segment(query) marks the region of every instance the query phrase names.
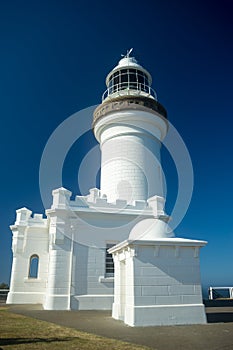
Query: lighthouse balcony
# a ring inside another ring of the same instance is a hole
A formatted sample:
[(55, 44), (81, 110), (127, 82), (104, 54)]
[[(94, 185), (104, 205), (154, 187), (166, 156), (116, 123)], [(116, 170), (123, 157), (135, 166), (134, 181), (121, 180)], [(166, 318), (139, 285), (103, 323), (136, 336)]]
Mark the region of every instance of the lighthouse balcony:
[(137, 96), (148, 97), (153, 99), (157, 101), (157, 96), (155, 90), (153, 89), (148, 85), (141, 84), (137, 83), (126, 86), (125, 83), (119, 83), (121, 84), (117, 84), (110, 87), (103, 93), (102, 98), (102, 102), (105, 100), (109, 100), (114, 99), (118, 97), (125, 96)]
[(130, 110), (135, 109), (143, 111), (151, 112), (156, 114), (156, 116), (158, 112), (164, 119), (167, 119), (167, 113), (165, 109), (159, 102), (154, 99), (142, 95), (140, 96), (136, 94), (134, 95), (131, 94), (125, 95), (122, 90), (122, 95), (118, 95), (113, 99), (107, 99), (95, 109), (93, 117), (93, 128), (97, 121), (109, 113), (120, 110)]

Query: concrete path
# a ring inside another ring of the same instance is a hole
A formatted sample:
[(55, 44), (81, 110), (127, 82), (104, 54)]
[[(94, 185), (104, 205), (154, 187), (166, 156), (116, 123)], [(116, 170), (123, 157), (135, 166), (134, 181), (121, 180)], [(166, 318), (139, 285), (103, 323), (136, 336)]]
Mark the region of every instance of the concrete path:
[(153, 349), (162, 350), (221, 350), (233, 350), (233, 308), (207, 308), (207, 318), (211, 317), (211, 322), (218, 322), (219, 320), (226, 321), (225, 323), (208, 323), (207, 325), (175, 326), (139, 327), (134, 328), (126, 326), (123, 322), (112, 319), (110, 311), (48, 311), (42, 310), (40, 306), (30, 305), (18, 305), (10, 307), (10, 311), (38, 319), (77, 329), (86, 332), (110, 338), (113, 338), (132, 343), (149, 346)]

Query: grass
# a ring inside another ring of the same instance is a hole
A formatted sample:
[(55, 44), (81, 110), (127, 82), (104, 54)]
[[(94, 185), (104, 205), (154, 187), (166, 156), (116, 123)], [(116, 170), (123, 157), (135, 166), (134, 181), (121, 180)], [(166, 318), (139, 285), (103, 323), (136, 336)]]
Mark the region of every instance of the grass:
[(51, 323), (12, 313), (5, 307), (0, 307), (0, 350), (10, 349), (25, 350), (44, 349), (53, 350), (58, 349), (67, 350), (65, 349), (92, 350), (98, 349), (105, 350), (118, 350), (149, 349), (149, 348), (102, 337), (72, 329), (66, 327), (62, 327)]

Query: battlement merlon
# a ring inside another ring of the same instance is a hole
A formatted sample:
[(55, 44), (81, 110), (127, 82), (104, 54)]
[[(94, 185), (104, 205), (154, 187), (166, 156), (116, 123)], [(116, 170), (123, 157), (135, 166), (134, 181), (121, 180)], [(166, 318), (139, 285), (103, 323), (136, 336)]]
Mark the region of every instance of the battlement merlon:
[(52, 191), (53, 199), (53, 201), (51, 209), (59, 208), (62, 209), (69, 207), (70, 203), (70, 198), (72, 194), (72, 192), (62, 187)]

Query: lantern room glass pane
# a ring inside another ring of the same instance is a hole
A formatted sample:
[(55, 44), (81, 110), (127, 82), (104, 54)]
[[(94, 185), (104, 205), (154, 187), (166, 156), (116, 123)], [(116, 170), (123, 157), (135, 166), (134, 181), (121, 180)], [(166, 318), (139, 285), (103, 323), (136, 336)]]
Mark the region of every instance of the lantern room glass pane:
[(128, 75), (126, 74), (122, 74), (121, 77), (121, 82), (127, 82), (128, 80)]
[(137, 77), (136, 73), (132, 73), (134, 74), (129, 74), (129, 81), (132, 82), (137, 82)]
[(144, 76), (140, 75), (138, 75), (138, 81), (140, 84), (144, 84)]
[(120, 90), (126, 89), (128, 86), (128, 77), (127, 72), (121, 75), (121, 81)]
[(119, 83), (119, 76), (115, 76), (113, 82), (114, 80), (114, 85), (120, 84)]

